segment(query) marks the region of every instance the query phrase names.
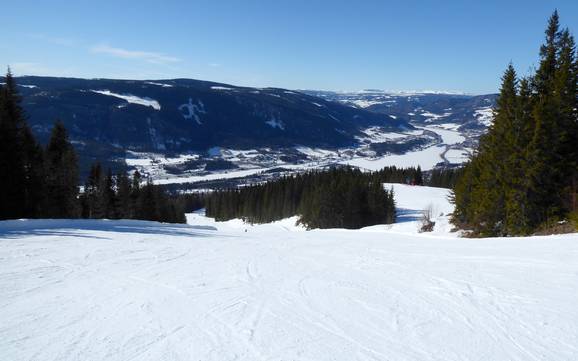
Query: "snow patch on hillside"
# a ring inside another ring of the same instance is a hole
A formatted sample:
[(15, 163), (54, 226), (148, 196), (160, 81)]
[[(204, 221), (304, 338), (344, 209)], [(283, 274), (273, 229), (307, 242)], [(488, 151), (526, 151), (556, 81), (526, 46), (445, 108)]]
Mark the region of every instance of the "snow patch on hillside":
[(112, 92), (108, 90), (91, 90), (92, 92), (114, 97), (122, 99), (129, 103), (136, 104), (148, 107), (151, 107), (156, 110), (161, 110), (161, 107), (158, 101), (147, 97), (139, 97), (134, 95), (128, 94), (120, 94)]
[(277, 128), (281, 130), (285, 130), (285, 125), (281, 120), (276, 118), (277, 117), (272, 117), (271, 119), (265, 122), (268, 125), (273, 128)]
[(195, 104), (192, 99), (193, 98), (189, 98), (188, 103), (183, 104), (178, 107), (178, 109), (181, 113), (184, 119), (194, 119), (198, 125), (202, 125), (200, 114), (206, 114), (204, 103), (199, 99)]
[(478, 121), (484, 125), (489, 127), (493, 122), (493, 111), (492, 107), (485, 107), (474, 110), (474, 115)]
[(409, 137), (413, 135), (420, 135), (424, 132), (420, 131), (411, 131), (400, 133), (392, 132), (381, 127), (377, 126), (374, 126), (364, 129), (361, 132), (366, 136), (356, 136), (356, 139), (361, 142), (369, 143), (373, 143), (386, 142), (390, 140), (397, 139), (401, 139)]
[(147, 84), (159, 86), (169, 88), (173, 87), (173, 85), (164, 83), (152, 82), (144, 82)]
[(442, 118), (444, 118), (452, 114), (451, 112), (447, 112), (442, 114), (437, 114), (430, 112), (426, 111), (422, 111), (421, 115), (427, 118), (426, 122), (429, 122), (438, 120)]

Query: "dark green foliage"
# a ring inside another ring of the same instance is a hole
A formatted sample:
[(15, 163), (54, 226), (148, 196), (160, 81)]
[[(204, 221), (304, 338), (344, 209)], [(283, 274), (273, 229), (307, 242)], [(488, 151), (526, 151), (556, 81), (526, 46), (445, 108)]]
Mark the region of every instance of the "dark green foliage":
[(116, 188), (116, 193), (114, 199), (115, 217), (124, 219), (131, 218), (132, 214), (131, 209), (132, 200), (131, 199), (131, 182), (126, 173), (127, 172), (120, 172), (115, 176)]
[(47, 218), (77, 218), (79, 215), (78, 199), (78, 171), (77, 158), (74, 149), (70, 143), (68, 137), (66, 130), (61, 122), (57, 122), (53, 128), (51, 137), (45, 153), (45, 184), (44, 188), (45, 192), (43, 208), (43, 216)]
[(391, 167), (386, 167), (379, 171), (372, 173), (372, 177), (376, 180), (383, 183), (401, 183), (415, 185), (423, 185), (424, 183), (423, 174), (420, 167), (399, 168), (395, 166), (389, 166)]
[(425, 185), (433, 187), (448, 188), (454, 188), (458, 180), (463, 174), (463, 168), (446, 168), (434, 169), (429, 173), (429, 177), (425, 183)]
[(576, 210), (576, 198), (578, 171), (577, 141), (578, 137), (577, 118), (577, 82), (578, 70), (574, 40), (567, 29), (560, 31), (558, 15), (556, 11), (550, 19), (546, 32), (546, 41), (540, 50), (540, 65), (533, 77), (518, 80), (514, 67), (509, 65), (502, 79), (501, 91), (494, 111), (495, 119), (487, 134), (481, 139), (478, 151), (465, 169), (454, 190), (456, 207), (454, 221), (457, 225), (471, 229), (478, 235), (521, 235), (528, 234), (564, 218), (571, 212)]
[(111, 219), (135, 219), (174, 223), (185, 223), (184, 204), (179, 197), (172, 197), (161, 187), (155, 185), (149, 181), (141, 187), (141, 175), (135, 171), (131, 182), (124, 171), (114, 176), (109, 168), (105, 174), (102, 170), (100, 163), (96, 163), (91, 168), (83, 193), (80, 197), (80, 203), (82, 207), (82, 217), (98, 219), (104, 218)]
[(41, 206), (45, 193), (45, 180), (44, 157), (44, 150), (36, 141), (29, 127), (23, 128), (23, 139), (22, 139), (24, 171), (24, 183), (23, 185), (25, 198), (24, 205), (24, 217), (29, 218), (39, 217), (42, 211)]
[(189, 193), (187, 194), (181, 194), (176, 197), (177, 201), (184, 210), (185, 213), (190, 213), (201, 209), (205, 207), (207, 195), (203, 193)]
[(20, 104), (21, 99), (18, 92), (12, 75), (8, 69), (4, 86), (0, 86), (0, 206), (0, 219), (20, 218), (26, 216), (26, 190), (24, 187), (26, 180), (26, 175), (23, 146), (25, 131), (27, 127)]
[(392, 223), (395, 219), (395, 207), (393, 197), (393, 192), (384, 190), (379, 178), (373, 174), (346, 167), (333, 169), (328, 171), (313, 171), (302, 174), (284, 177), (278, 180), (259, 185), (250, 186), (239, 189), (231, 189), (211, 194), (206, 203), (207, 215), (218, 220), (226, 220), (234, 218), (241, 218), (253, 223), (266, 223), (300, 214), (300, 222), (311, 228), (358, 228), (375, 224)]

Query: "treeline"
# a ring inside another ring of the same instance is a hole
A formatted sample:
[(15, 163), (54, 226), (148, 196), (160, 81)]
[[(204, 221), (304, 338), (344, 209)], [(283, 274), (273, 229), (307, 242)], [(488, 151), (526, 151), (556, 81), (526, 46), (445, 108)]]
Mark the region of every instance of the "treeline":
[(464, 171), (464, 167), (459, 167), (457, 168), (449, 168), (433, 169), (426, 178), (425, 186), (426, 185), (433, 187), (448, 188), (453, 189), (458, 182)]
[(556, 11), (550, 18), (546, 32), (546, 40), (540, 49), (540, 65), (533, 76), (519, 78), (511, 64), (504, 73), (497, 105), (494, 111), (494, 122), (487, 134), (481, 139), (477, 153), (466, 167), (454, 190), (456, 207), (453, 220), (455, 224), (483, 236), (506, 235), (524, 235), (551, 228), (572, 217), (577, 218), (578, 158), (577, 90), (578, 68), (574, 38), (567, 29), (560, 29), (558, 15)]
[(176, 197), (171, 197), (164, 189), (149, 182), (141, 185), (143, 181), (139, 172), (135, 171), (131, 180), (124, 171), (114, 175), (109, 168), (105, 173), (99, 162), (92, 166), (83, 192), (80, 196), (81, 218), (87, 218), (100, 219), (104, 218), (111, 219), (136, 219), (175, 223), (185, 223), (184, 203)]
[(422, 185), (434, 187), (449, 188), (453, 188), (462, 174), (463, 172), (463, 168), (439, 168), (426, 172), (422, 172), (421, 167), (415, 167), (399, 168), (395, 166), (389, 166), (373, 173), (373, 177), (377, 180), (383, 183), (400, 183), (414, 185)]
[(0, 87), (0, 219), (39, 218), (129, 218), (170, 222), (184, 222), (183, 200), (171, 197), (161, 188), (150, 183), (141, 186), (140, 176), (136, 174), (131, 183), (125, 173), (114, 176), (109, 172), (104, 174), (98, 164), (93, 167), (84, 193), (79, 194), (79, 182), (78, 159), (64, 126), (60, 121), (55, 122), (48, 145), (44, 148), (38, 143), (26, 121), (16, 83), (10, 71), (7, 72), (4, 85)]
[(300, 222), (309, 228), (346, 228), (353, 229), (376, 224), (393, 223), (395, 219), (395, 208), (393, 192), (385, 190), (380, 182), (371, 174), (367, 174), (352, 168), (346, 167), (332, 169), (328, 171), (312, 171), (296, 175), (286, 176), (274, 181), (242, 188), (215, 192), (206, 200), (206, 215), (221, 221), (236, 218), (241, 218), (252, 223), (266, 223), (296, 215), (300, 215)]
[(399, 168), (395, 166), (389, 166), (382, 169), (373, 173), (372, 172), (372, 176), (383, 183), (401, 183), (415, 185), (424, 185), (424, 178), (423, 173), (420, 166), (416, 167)]

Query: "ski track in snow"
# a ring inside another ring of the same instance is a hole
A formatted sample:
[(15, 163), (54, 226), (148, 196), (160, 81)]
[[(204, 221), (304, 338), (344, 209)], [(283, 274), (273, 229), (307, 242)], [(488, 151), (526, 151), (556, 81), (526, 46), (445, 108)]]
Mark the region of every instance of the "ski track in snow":
[[(0, 222), (0, 355), (2, 360), (370, 360), (578, 360), (578, 234), (558, 236), (523, 238), (461, 239), (445, 233), (419, 235), (411, 218), (392, 226), (376, 226), (357, 231), (341, 230), (304, 231), (287, 220), (272, 224), (251, 226), (237, 220), (218, 223), (199, 214), (190, 214), (189, 225), (173, 225), (136, 221), (49, 220)], [(393, 185), (399, 206), (417, 213), (431, 202), (447, 213), (446, 189)]]

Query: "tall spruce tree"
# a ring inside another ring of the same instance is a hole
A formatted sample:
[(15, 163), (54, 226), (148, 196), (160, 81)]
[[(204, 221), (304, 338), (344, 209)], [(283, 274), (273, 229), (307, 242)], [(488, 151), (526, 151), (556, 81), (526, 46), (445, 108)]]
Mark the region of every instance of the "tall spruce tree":
[(561, 162), (560, 166), (562, 174), (561, 176), (564, 184), (561, 190), (562, 196), (563, 208), (573, 211), (577, 211), (576, 197), (578, 188), (578, 97), (576, 96), (578, 83), (578, 60), (576, 54), (576, 47), (575, 42), (568, 29), (564, 29), (560, 34), (558, 45), (558, 67), (554, 81), (554, 94), (559, 107), (559, 111), (558, 115), (560, 124), (560, 154), (565, 155), (556, 159)]
[(528, 79), (525, 78), (520, 81), (519, 93), (517, 100), (516, 112), (511, 125), (512, 128), (507, 139), (507, 145), (509, 152), (503, 160), (504, 164), (506, 184), (504, 185), (505, 197), (505, 212), (504, 227), (505, 233), (516, 234), (526, 234), (530, 231), (527, 194), (529, 187), (529, 183), (525, 173), (529, 166), (527, 163), (527, 147), (532, 129), (531, 108), (531, 91)]
[(102, 168), (100, 163), (98, 162), (92, 164), (84, 187), (84, 191), (81, 198), (82, 204), (82, 218), (103, 218), (103, 213), (99, 207), (99, 199), (102, 174)]
[(22, 133), (22, 150), (24, 169), (24, 184), (23, 184), (25, 195), (24, 212), (24, 216), (28, 218), (37, 218), (41, 216), (42, 212), (41, 207), (45, 192), (45, 180), (44, 157), (44, 152), (41, 146), (34, 137), (29, 127), (25, 126)]
[(131, 217), (131, 213), (130, 209), (131, 205), (131, 183), (125, 171), (119, 172), (116, 176), (116, 189), (117, 193), (115, 207), (115, 212), (119, 218), (123, 219), (127, 219)]
[(76, 154), (72, 145), (69, 141), (65, 126), (58, 120), (54, 126), (49, 143), (46, 149), (45, 158), (46, 184), (44, 206), (44, 216), (48, 218), (77, 218), (80, 214), (78, 198), (78, 167)]
[(12, 219), (26, 216), (26, 179), (24, 157), (23, 140), (24, 130), (27, 126), (24, 117), (23, 111), (20, 105), (21, 99), (18, 93), (16, 83), (9, 68), (5, 78), (5, 85), (0, 87), (0, 175), (0, 219)]

